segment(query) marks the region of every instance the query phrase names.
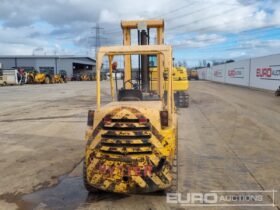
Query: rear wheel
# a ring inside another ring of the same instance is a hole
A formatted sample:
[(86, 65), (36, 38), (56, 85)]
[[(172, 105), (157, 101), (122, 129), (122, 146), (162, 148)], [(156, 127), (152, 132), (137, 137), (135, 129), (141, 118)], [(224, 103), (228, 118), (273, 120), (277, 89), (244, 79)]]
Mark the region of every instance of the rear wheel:
[(280, 96), (280, 86), (279, 89), (278, 88), (275, 92), (275, 96)]
[(178, 92), (174, 93), (174, 98), (176, 107), (181, 108), (185, 108), (189, 107), (189, 95), (187, 91), (176, 91)]
[(171, 186), (165, 190), (165, 193), (174, 193), (178, 192), (178, 157), (176, 154), (174, 161), (173, 160), (172, 173), (172, 177)]
[(97, 189), (89, 184), (87, 178), (87, 170), (86, 165), (84, 160), (83, 162), (83, 181), (84, 185), (87, 190), (88, 191), (94, 193), (100, 192), (101, 191)]
[(179, 191), (178, 179), (179, 175), (178, 177), (179, 171), (179, 157), (178, 152), (179, 154), (178, 147), (179, 149), (178, 144), (178, 140), (179, 142), (178, 135), (178, 130), (177, 128), (176, 135), (176, 153), (173, 161), (172, 170), (172, 178), (171, 185), (167, 190), (166, 188), (165, 193), (178, 193)]
[(28, 76), (27, 79), (27, 84), (33, 84), (33, 82), (34, 82), (32, 77), (30, 76)]

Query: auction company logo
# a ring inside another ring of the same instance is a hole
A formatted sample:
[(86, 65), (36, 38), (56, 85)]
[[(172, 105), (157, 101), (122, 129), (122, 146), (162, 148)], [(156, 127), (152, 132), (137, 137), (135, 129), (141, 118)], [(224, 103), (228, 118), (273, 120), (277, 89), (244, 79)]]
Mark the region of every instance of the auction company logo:
[(232, 78), (244, 78), (244, 68), (242, 67), (238, 68), (235, 68), (231, 70), (228, 70), (228, 76)]
[(280, 65), (271, 65), (271, 66), (263, 68), (257, 68), (256, 71), (256, 76), (261, 79), (268, 80), (280, 80)]
[(217, 77), (223, 77), (223, 73), (222, 70), (215, 70), (214, 72), (214, 76)]
[(250, 206), (255, 207), (266, 207), (264, 206), (275, 207), (275, 196), (276, 190), (262, 191), (249, 190), (245, 191), (233, 190), (228, 191), (211, 191), (206, 193), (194, 192), (184, 194), (180, 193), (167, 193), (166, 202), (169, 204), (176, 204), (182, 206), (188, 206), (197, 207), (195, 206), (204, 207), (219, 207), (245, 206), (248, 207)]

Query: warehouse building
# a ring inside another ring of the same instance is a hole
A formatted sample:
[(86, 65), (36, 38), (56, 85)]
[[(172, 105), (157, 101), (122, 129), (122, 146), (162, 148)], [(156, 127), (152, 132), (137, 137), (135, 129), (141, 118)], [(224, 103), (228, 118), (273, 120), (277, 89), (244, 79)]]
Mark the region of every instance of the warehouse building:
[(96, 60), (90, 57), (68, 56), (62, 56), (52, 55), (54, 56), (44, 55), (39, 56), (35, 55), (33, 56), (0, 56), (0, 61), (3, 69), (16, 68), (33, 68), (39, 71), (45, 69), (50, 70), (57, 74), (61, 70), (65, 70), (70, 78), (74, 74), (87, 72), (90, 71), (90, 72), (95, 71)]

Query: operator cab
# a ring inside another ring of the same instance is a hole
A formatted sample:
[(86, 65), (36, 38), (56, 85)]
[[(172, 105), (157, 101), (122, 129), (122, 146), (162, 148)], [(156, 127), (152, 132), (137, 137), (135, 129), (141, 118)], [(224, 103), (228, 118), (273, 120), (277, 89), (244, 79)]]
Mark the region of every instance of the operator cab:
[(127, 89), (125, 85), (118, 90), (117, 91), (117, 97), (118, 101), (158, 101), (160, 100), (160, 96), (156, 93), (154, 91), (144, 92), (140, 89), (137, 83), (137, 82), (130, 80), (132, 81), (128, 81), (131, 83), (132, 89)]
[[(133, 69), (133, 72), (130, 68), (131, 75), (132, 73), (131, 79), (125, 81), (125, 76), (122, 71), (122, 76), (116, 75), (121, 73), (117, 69), (117, 61), (113, 62), (112, 67), (113, 72), (112, 74), (112, 78), (114, 81), (116, 89), (117, 99), (119, 101), (159, 101), (160, 97), (156, 91), (152, 87), (152, 82), (158, 78), (153, 77), (154, 71), (153, 73), (153, 68), (158, 68), (156, 67), (157, 61), (157, 55), (147, 55), (147, 60), (146, 67), (140, 64), (137, 68)], [(147, 72), (145, 81), (142, 81), (143, 76), (142, 71), (146, 71)], [(111, 74), (108, 73), (109, 79)]]

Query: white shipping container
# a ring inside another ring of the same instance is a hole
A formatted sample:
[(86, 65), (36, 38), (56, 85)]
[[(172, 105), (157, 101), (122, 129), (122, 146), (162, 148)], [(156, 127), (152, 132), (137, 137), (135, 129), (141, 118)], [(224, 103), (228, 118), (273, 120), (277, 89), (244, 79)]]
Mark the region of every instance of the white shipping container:
[(199, 79), (202, 80), (206, 80), (207, 78), (207, 69), (209, 68), (203, 68), (196, 70), (198, 71)]
[(280, 54), (276, 55), (274, 55), (256, 58), (251, 59), (251, 66), (250, 83), (250, 87), (265, 89), (270, 90), (275, 90), (279, 87), (280, 83)]
[(263, 89), (271, 90), (275, 91), (280, 85), (280, 54), (276, 54), (278, 55), (273, 55), (244, 60), (215, 66), (205, 69), (198, 69), (200, 79), (203, 79), (224, 83), (237, 85)]
[(225, 81), (225, 64), (220, 65), (214, 66), (212, 68), (212, 81), (214, 81), (224, 83)]
[(210, 80), (211, 82), (212, 78), (212, 68), (208, 68), (207, 71), (206, 80)]
[(199, 79), (202, 79), (202, 73), (203, 69), (201, 68), (202, 69), (197, 69), (197, 71)]
[(249, 86), (250, 66), (250, 59), (246, 60), (230, 63), (225, 64), (225, 83), (244, 86)]

